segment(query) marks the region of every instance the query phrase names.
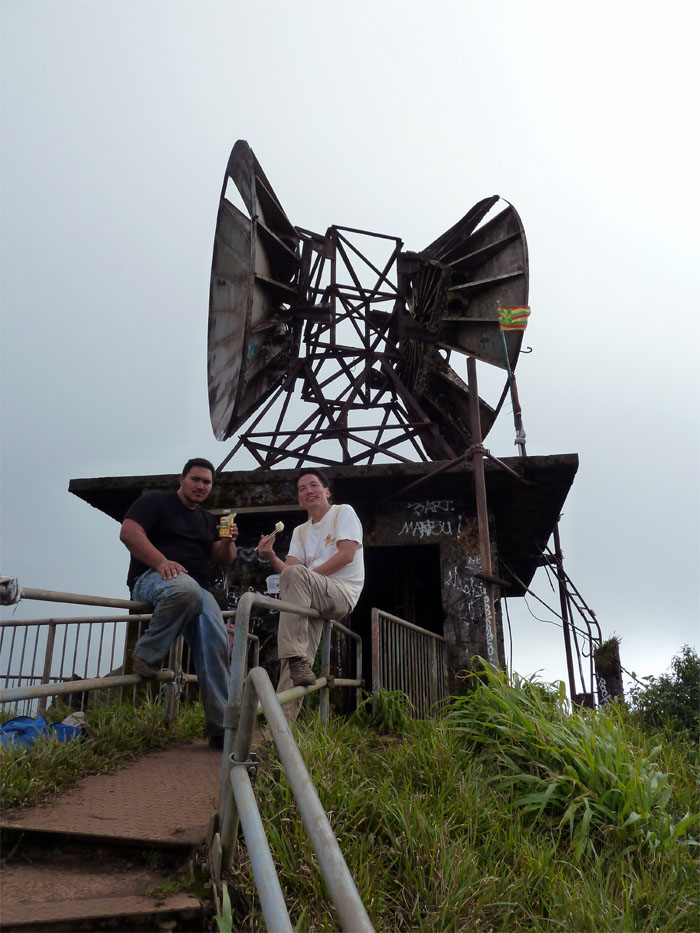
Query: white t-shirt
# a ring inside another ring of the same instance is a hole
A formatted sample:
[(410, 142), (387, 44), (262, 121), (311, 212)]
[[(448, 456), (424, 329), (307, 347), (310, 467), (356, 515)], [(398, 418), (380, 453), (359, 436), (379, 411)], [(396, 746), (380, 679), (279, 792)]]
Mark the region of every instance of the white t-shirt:
[(362, 526), (356, 513), (350, 505), (342, 504), (332, 506), (319, 522), (313, 523), (309, 520), (294, 529), (288, 555), (294, 557), (311, 570), (321, 565), (338, 552), (336, 541), (343, 540), (354, 541), (359, 545), (351, 562), (329, 576), (345, 592), (353, 607), (358, 601), (364, 582), (364, 569), (362, 539), (363, 535)]

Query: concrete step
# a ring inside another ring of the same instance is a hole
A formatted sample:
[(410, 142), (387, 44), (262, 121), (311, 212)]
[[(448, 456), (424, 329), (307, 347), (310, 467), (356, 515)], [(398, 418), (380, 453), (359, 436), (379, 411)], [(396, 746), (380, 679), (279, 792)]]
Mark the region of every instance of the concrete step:
[(4, 864), (0, 889), (0, 927), (4, 933), (12, 931), (167, 930), (205, 930), (205, 907), (191, 890), (195, 885), (182, 852), (116, 847), (80, 842), (72, 842), (30, 833), (13, 842), (5, 838), (3, 844)]

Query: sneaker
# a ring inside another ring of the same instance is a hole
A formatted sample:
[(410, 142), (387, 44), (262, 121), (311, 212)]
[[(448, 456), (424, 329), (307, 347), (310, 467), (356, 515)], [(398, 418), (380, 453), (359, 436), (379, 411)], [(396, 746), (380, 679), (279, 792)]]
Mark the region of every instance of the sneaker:
[(132, 655), (132, 666), (133, 672), (139, 675), (144, 679), (149, 680), (157, 679), (160, 672), (160, 668), (153, 667), (143, 659), (135, 655)]
[(291, 657), (289, 660), (290, 673), (294, 686), (311, 686), (316, 683), (316, 679), (309, 662), (306, 657)]

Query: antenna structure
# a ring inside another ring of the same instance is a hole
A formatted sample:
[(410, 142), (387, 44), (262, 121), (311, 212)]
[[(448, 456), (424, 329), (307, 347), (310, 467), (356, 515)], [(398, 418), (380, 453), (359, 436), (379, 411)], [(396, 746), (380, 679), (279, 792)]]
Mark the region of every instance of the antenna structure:
[[(208, 374), (211, 421), (215, 436), (222, 441), (243, 430), (220, 470), (241, 447), (249, 451), (260, 467), (373, 463), (378, 459), (403, 462), (455, 459), (471, 444), (468, 388), (449, 361), (452, 353), (473, 357), (511, 373), (515, 369), (523, 334), (517, 330), (501, 334), (497, 306), (527, 305), (528, 263), (524, 231), (516, 210), (496, 195), (479, 202), (456, 224), (421, 252), (404, 251), (401, 238), (333, 224), (323, 235), (291, 224), (248, 143), (240, 139), (234, 146), (226, 168), (217, 218), (210, 291)], [(508, 393), (508, 379), (496, 408), (478, 399), (482, 436), (487, 435)], [(226, 195), (233, 182), (246, 210), (242, 212)]]

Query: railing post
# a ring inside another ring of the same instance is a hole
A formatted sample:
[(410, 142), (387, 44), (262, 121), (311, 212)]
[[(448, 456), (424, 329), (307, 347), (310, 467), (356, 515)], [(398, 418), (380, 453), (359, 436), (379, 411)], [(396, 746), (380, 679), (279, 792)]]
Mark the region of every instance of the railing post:
[(430, 680), (429, 703), (429, 714), (437, 702), (439, 694), (438, 691), (438, 670), (437, 647), (437, 643), (434, 639), (430, 639), (429, 645), (430, 655)]
[[(322, 657), (321, 670), (321, 677), (329, 678), (330, 674), (331, 646), (331, 641), (332, 625), (330, 621), (324, 619), (323, 626)], [(329, 688), (327, 684), (320, 690), (320, 714), (321, 724), (326, 728), (328, 724), (329, 714)]]
[(362, 640), (361, 638), (358, 640), (353, 639), (356, 649), (356, 679), (360, 682), (355, 691), (356, 703), (356, 709), (358, 709), (363, 701), (363, 688), (362, 684), (363, 674), (363, 663)]
[(222, 871), (228, 871), (231, 867), (234, 847), (238, 833), (239, 817), (237, 805), (232, 792), (230, 777), (233, 761), (244, 762), (249, 760), (252, 747), (252, 740), (257, 714), (258, 698), (255, 689), (245, 689), (238, 709), (239, 723), (236, 732), (232, 734), (232, 745), (229, 755), (225, 756), (228, 787), (224, 807), (219, 809), (220, 821), (219, 829), (222, 853)]
[[(42, 677), (41, 684), (49, 684), (50, 678), (53, 659), (53, 653), (56, 635), (56, 623), (52, 621), (49, 625)], [(38, 711), (45, 711), (47, 707), (48, 697), (40, 697), (38, 705)]]
[(182, 636), (178, 636), (170, 647), (168, 664), (169, 668), (174, 674), (174, 679), (165, 684), (165, 706), (166, 720), (170, 725), (177, 719), (179, 712), (180, 677), (182, 670), (183, 642)]
[(270, 851), (265, 832), (245, 762), (234, 762), (231, 769), (231, 781), (232, 789), (240, 817), (253, 874), (260, 897), (260, 904), (267, 930), (279, 933), (292, 933), (293, 929), (286, 906), (283, 893)]
[(373, 696), (376, 696), (382, 688), (381, 673), (380, 650), (380, 622), (378, 609), (372, 607), (371, 614), (371, 629), (372, 651), (372, 684), (371, 691)]
[(240, 719), (245, 677), (251, 609), (256, 596), (255, 592), (246, 592), (240, 599), (236, 612), (234, 637), (231, 658), (231, 664), (227, 705), (224, 717), (225, 728), (219, 803), (219, 824), (221, 828), (231, 821), (233, 828), (234, 839), (237, 831), (238, 819), (236, 814), (230, 811), (235, 808), (229, 780), (230, 768), (230, 756), (233, 752), (234, 740)]

